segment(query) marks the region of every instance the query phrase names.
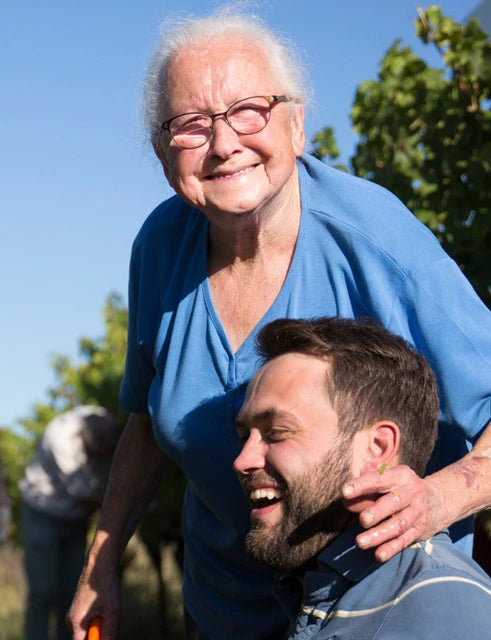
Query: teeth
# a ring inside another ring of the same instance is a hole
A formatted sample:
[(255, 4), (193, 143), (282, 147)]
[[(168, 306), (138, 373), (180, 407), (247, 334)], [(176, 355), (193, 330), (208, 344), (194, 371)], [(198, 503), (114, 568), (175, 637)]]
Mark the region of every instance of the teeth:
[(219, 179), (225, 179), (229, 178), (234, 177), (241, 174), (246, 173), (253, 170), (255, 166), (251, 166), (243, 169), (241, 169), (232, 173), (218, 174), (209, 177), (208, 179), (212, 180)]
[(280, 499), (282, 494), (277, 490), (273, 489), (257, 489), (250, 492), (249, 497), (252, 501), (255, 501), (266, 498), (269, 500)]

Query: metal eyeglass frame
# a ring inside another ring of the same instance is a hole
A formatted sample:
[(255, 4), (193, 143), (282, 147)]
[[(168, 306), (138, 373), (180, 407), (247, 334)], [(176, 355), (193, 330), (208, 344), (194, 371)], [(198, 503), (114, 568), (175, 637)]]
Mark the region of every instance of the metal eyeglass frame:
[[(293, 99), (285, 95), (262, 95), (260, 96), (252, 96), (244, 98), (235, 102), (224, 111), (213, 114), (202, 111), (192, 112), (188, 112), (176, 115), (161, 124), (159, 133), (168, 132), (171, 137), (179, 147), (192, 149), (200, 147), (207, 143), (213, 134), (215, 118), (223, 116), (229, 127), (237, 133), (241, 135), (252, 135), (261, 131), (266, 127), (270, 120), (271, 109), (276, 104), (283, 102), (288, 102)], [(264, 126), (256, 131), (248, 133), (243, 133), (235, 129), (229, 121), (227, 115), (231, 109), (241, 102), (254, 98), (263, 98), (268, 102), (269, 106), (268, 118)], [(177, 118), (188, 115), (205, 115), (211, 119), (211, 125), (208, 138), (201, 144), (195, 147), (184, 147), (175, 140), (170, 129), (170, 125)]]

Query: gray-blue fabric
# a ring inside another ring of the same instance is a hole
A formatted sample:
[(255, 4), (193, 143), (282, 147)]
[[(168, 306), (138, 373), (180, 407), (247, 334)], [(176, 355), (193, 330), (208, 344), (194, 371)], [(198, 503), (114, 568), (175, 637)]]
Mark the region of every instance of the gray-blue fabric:
[(285, 580), (283, 588), (277, 590), (277, 596), (291, 616), (291, 629), (288, 640), (358, 640), (362, 639), (393, 640), (427, 640), (433, 638), (452, 640), (489, 637), (491, 628), (491, 581), (485, 572), (453, 543), (446, 533), (440, 533), (429, 541), (417, 543), (381, 565), (374, 559), (373, 551), (363, 551), (355, 546), (355, 537), (359, 532), (359, 528), (351, 528), (341, 535), (321, 553), (318, 559), (318, 570), (306, 574), (303, 581), (304, 592), (300, 610), (282, 593), (289, 594), (292, 579)]

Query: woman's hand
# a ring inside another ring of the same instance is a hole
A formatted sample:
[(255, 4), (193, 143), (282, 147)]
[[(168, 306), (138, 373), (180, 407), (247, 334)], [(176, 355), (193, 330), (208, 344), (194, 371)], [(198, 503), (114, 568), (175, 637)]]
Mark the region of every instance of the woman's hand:
[(117, 569), (114, 563), (108, 564), (104, 558), (104, 550), (100, 553), (94, 551), (98, 543), (97, 537), (89, 553), (88, 560), (81, 576), (73, 602), (67, 616), (67, 625), (72, 630), (73, 640), (87, 640), (90, 624), (98, 617), (102, 618), (100, 636), (101, 640), (116, 640), (119, 621), (120, 600), (119, 595), (119, 581)]
[(351, 480), (342, 487), (345, 506), (352, 512), (359, 515), (360, 523), (366, 530), (357, 537), (358, 546), (364, 549), (376, 547), (375, 556), (379, 561), (385, 561), (416, 541), (428, 539), (455, 522), (491, 507), (491, 423), (489, 423), (471, 451), (461, 459), (423, 479), (417, 476), (409, 467), (401, 465), (368, 473)]
[(158, 446), (153, 435), (151, 419), (147, 414), (131, 414), (121, 436), (113, 461), (105, 498), (93, 544), (90, 549), (74, 600), (66, 620), (73, 633), (73, 640), (85, 640), (91, 623), (95, 617), (102, 617), (101, 640), (116, 640), (120, 607), (118, 570), (120, 555), (134, 531), (141, 516), (154, 496), (161, 482), (168, 460)]
[(353, 513), (359, 514), (360, 523), (367, 530), (357, 536), (357, 545), (363, 549), (376, 547), (375, 556), (379, 561), (386, 561), (417, 540), (427, 539), (448, 526), (445, 499), (438, 482), (431, 476), (422, 479), (406, 466), (400, 465), (395, 467), (365, 474), (343, 485), (343, 494), (345, 506)]

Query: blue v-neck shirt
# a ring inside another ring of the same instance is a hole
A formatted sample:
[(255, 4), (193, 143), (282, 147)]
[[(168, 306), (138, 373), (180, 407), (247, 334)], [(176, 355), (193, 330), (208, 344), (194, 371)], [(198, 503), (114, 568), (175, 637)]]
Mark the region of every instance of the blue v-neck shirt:
[[(162, 203), (147, 218), (134, 243), (130, 268), (128, 349), (126, 371), (121, 392), (121, 402), (131, 412), (151, 414), (155, 436), (163, 451), (178, 463), (189, 478), (182, 518), (186, 547), (183, 593), (185, 604), (201, 629), (213, 640), (250, 640), (280, 637), (285, 619), (271, 593), (273, 581), (271, 574), (253, 563), (242, 549), (242, 540), (249, 527), (249, 512), (231, 464), (241, 448), (233, 423), (244, 398), (246, 384), (261, 364), (254, 350), (254, 340), (261, 326), (278, 317), (309, 318), (319, 316), (373, 316), (390, 330), (403, 336), (426, 354), (437, 375), (441, 398), (441, 434), (430, 469), (439, 468), (463, 456), (490, 419), (490, 388), (491, 381), (490, 315), (452, 260), (443, 251), (435, 238), (394, 196), (381, 187), (330, 168), (307, 155), (298, 160), (302, 210), (298, 239), (291, 265), (280, 293), (260, 322), (234, 355), (213, 304), (207, 274), (208, 220), (176, 196)], [(461, 524), (454, 537), (463, 536), (469, 527)]]

